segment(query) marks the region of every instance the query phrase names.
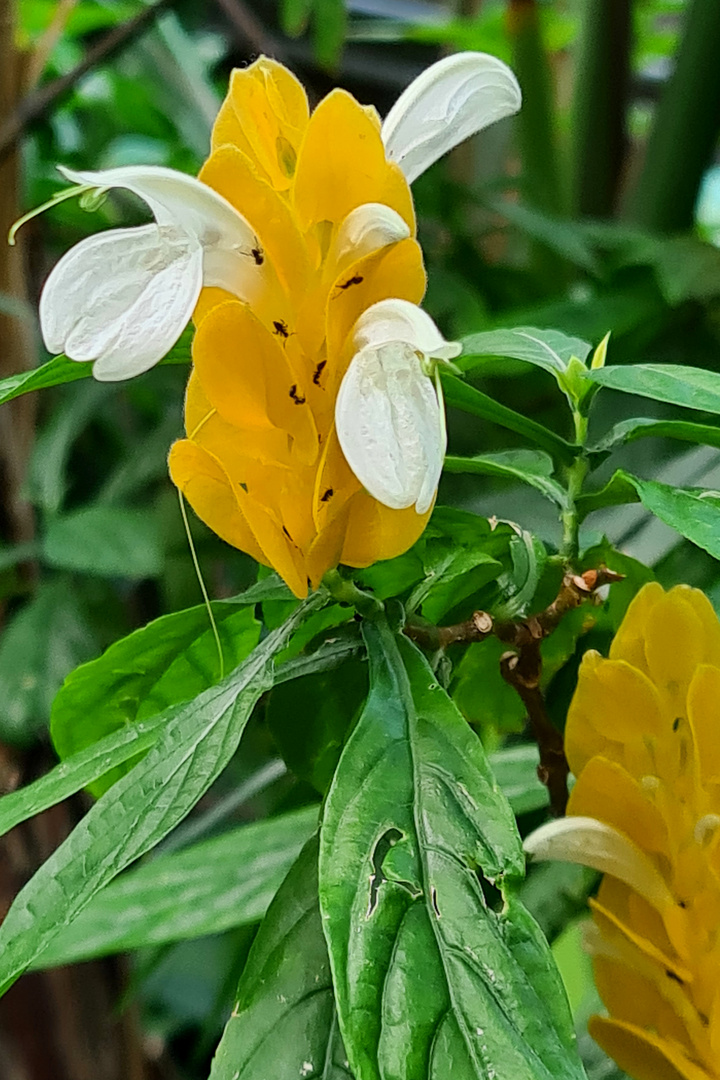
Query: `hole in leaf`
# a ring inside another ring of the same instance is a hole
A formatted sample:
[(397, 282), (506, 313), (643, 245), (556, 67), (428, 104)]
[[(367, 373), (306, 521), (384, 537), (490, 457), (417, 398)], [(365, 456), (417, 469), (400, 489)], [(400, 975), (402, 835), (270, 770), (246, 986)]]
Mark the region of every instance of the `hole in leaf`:
[[(399, 832), (399, 828), (387, 828), (372, 850), (372, 875), (370, 879), (370, 898), (368, 902), (365, 918), (368, 920), (378, 905), (378, 894), (380, 887), (387, 880), (382, 867), (386, 855), (396, 844), (400, 840), (404, 839), (404, 834)], [(398, 885), (402, 885), (409, 889), (408, 883), (404, 881), (397, 881)]]
[(483, 895), (487, 907), (496, 914), (500, 914), (504, 906), (504, 900), (501, 892), (496, 885), (483, 876), (479, 869), (476, 873)]

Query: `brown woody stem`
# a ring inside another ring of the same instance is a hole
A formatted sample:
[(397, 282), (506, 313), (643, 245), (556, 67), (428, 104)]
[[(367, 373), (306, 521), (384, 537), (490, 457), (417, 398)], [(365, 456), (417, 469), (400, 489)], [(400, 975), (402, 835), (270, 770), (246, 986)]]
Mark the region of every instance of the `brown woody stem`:
[(405, 633), (419, 645), (434, 652), (452, 644), (479, 642), (492, 635), (511, 647), (500, 659), (501, 673), (506, 682), (517, 692), (527, 710), (529, 722), (540, 752), (539, 779), (548, 788), (552, 813), (559, 817), (564, 814), (568, 798), (567, 787), (568, 765), (564, 753), (562, 736), (549, 719), (540, 687), (542, 671), (541, 643), (559, 624), (565, 615), (591, 597), (601, 586), (622, 580), (622, 575), (603, 567), (579, 574), (569, 571), (565, 575), (555, 600), (539, 613), (519, 621), (495, 621), (489, 613), (477, 610), (467, 621), (451, 626), (442, 627), (416, 622), (406, 625)]

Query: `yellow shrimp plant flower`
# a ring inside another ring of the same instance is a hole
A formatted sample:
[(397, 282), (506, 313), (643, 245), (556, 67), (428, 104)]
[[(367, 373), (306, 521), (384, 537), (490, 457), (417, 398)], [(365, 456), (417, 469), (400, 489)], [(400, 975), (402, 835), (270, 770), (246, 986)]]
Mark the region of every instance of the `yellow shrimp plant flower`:
[(165, 356), (192, 315), (197, 326), (185, 413), (187, 438), (172, 446), (170, 476), (201, 518), (223, 539), (277, 570), (298, 597), (340, 561), (357, 568), (404, 552), (421, 533), (434, 501), (447, 442), (437, 366), (460, 353), (418, 306), (426, 287), (409, 184), (436, 159), (467, 136), (520, 108), (520, 91), (511, 70), (492, 56), (466, 52), (444, 59), (423, 73), (401, 96), (384, 121), (342, 89), (332, 91), (311, 113), (303, 86), (285, 67), (265, 57), (234, 73), (212, 132), (211, 153), (197, 179), (158, 167), (134, 166), (92, 173), (61, 170), (83, 195), (120, 186), (146, 201), (156, 222), (139, 228), (110, 230), (82, 241), (62, 258), (47, 280), (40, 302), (41, 327), (48, 348), (94, 364), (97, 379), (123, 379), (146, 370)]
[(528, 852), (537, 858), (557, 858), (589, 865), (605, 873), (596, 900), (591, 900), (593, 926), (588, 938), (598, 988), (609, 1015), (592, 1017), (589, 1029), (596, 1040), (634, 1080), (717, 1080), (720, 1076), (720, 624), (705, 595), (682, 585), (666, 592), (654, 582), (644, 587), (632, 603), (605, 660), (596, 652), (585, 653), (567, 722), (565, 751), (576, 779), (565, 819), (545, 825), (525, 841)]

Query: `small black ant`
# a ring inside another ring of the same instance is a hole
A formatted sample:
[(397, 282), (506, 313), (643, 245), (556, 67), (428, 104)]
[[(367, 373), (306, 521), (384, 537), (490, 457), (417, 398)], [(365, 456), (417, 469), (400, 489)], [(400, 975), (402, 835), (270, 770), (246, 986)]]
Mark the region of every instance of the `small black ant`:
[(344, 291), (354, 285), (358, 285), (363, 282), (364, 278), (359, 275), (355, 275), (349, 279), (338, 287), (340, 290)]
[(324, 493), (321, 497), (320, 501), (324, 503), (328, 501), (332, 497), (334, 493), (334, 489), (330, 487)]
[(274, 320), (273, 323), (274, 329), (273, 333), (276, 335), (286, 339), (290, 336), (287, 324), (284, 320)]
[(290, 397), (296, 405), (300, 405), (306, 402), (306, 397), (298, 397), (297, 386), (298, 385), (294, 384), (290, 389), (289, 394)]
[(242, 252), (252, 258), (257, 266), (262, 266), (264, 262), (265, 256), (263, 248), (261, 246), (256, 236), (254, 239), (255, 246), (248, 251)]
[(313, 375), (313, 384), (319, 387), (320, 383), (320, 378), (323, 371), (327, 363), (327, 360), (321, 360), (318, 364)]

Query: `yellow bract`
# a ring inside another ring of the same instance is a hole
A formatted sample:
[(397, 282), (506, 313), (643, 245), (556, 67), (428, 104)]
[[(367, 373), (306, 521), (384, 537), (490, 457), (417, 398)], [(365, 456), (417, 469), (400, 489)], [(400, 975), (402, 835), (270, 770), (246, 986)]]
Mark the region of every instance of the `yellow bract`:
[[(243, 275), (245, 303), (216, 288), (204, 288), (195, 313), (194, 367), (187, 390), (186, 438), (172, 446), (169, 463), (172, 479), (208, 526), (229, 543), (277, 570), (298, 597), (339, 562), (358, 567), (402, 553), (418, 538), (429, 515), (387, 509), (364, 492), (344, 460), (333, 426), (336, 393), (352, 355), (351, 331), (358, 316), (372, 304), (393, 297), (419, 303), (426, 289), (422, 255), (416, 240), (412, 196), (400, 168), (386, 159), (377, 115), (342, 90), (333, 91), (310, 115), (303, 86), (284, 67), (263, 57), (245, 70), (235, 71), (212, 133), (212, 152), (199, 177), (226, 198), (249, 221), (258, 241), (254, 249), (241, 253), (249, 272)], [(343, 222), (352, 211), (371, 202), (392, 208), (408, 226), (407, 238), (353, 255), (333, 244)]]
[(720, 623), (704, 594), (681, 585), (666, 593), (655, 583), (645, 586), (631, 604), (606, 660), (593, 652), (585, 655), (567, 721), (566, 748), (570, 765), (577, 778), (567, 813), (596, 819), (615, 828), (642, 850), (665, 882), (673, 901), (652, 905), (619, 879), (605, 875), (593, 905), (594, 925), (590, 940), (598, 989), (610, 1015), (591, 1019), (590, 1032), (629, 1075), (639, 1080), (715, 1080), (720, 1077)]

